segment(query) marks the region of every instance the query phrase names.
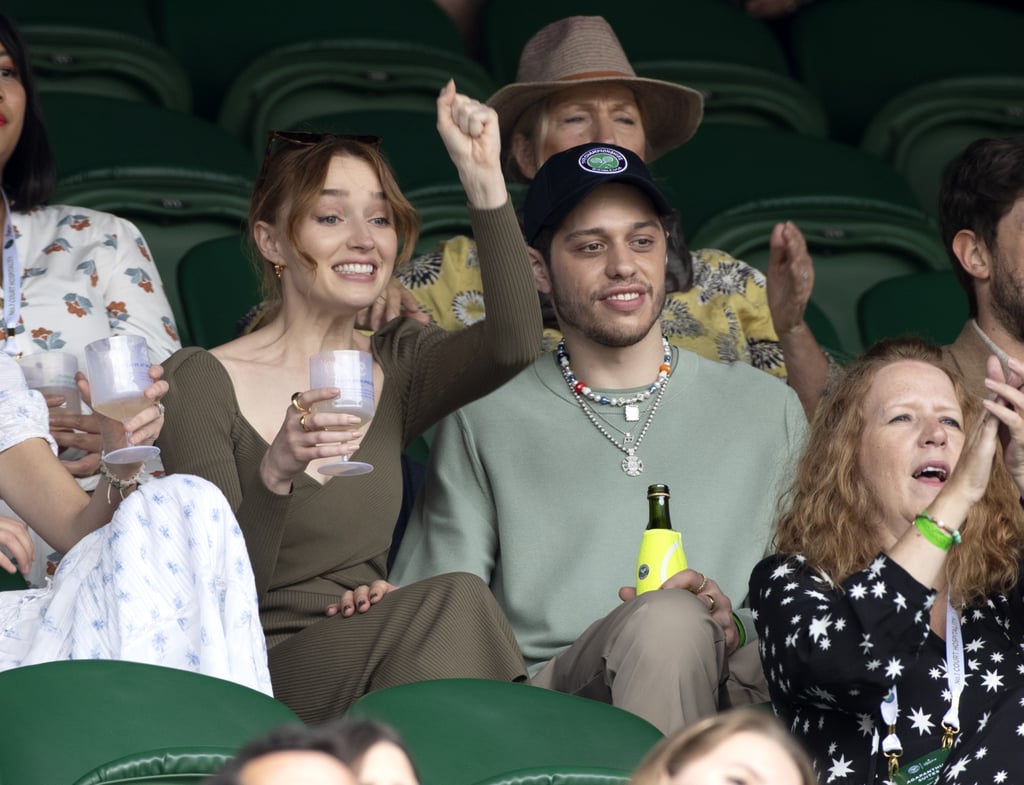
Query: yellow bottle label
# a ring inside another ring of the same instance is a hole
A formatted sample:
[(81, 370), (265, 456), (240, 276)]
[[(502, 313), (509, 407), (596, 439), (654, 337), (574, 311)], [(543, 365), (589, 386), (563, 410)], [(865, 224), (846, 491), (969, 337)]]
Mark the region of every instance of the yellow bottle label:
[(687, 563), (682, 544), (681, 533), (675, 530), (661, 529), (644, 530), (637, 562), (636, 579), (636, 587), (638, 595), (651, 590), (659, 589), (668, 578), (687, 567)]

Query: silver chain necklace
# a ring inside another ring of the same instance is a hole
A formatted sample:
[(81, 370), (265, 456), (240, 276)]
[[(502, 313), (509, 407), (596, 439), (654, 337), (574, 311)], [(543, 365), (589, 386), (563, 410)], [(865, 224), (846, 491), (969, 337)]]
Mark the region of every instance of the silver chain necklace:
[(666, 378), (661, 384), (650, 410), (641, 430), (634, 441), (631, 433), (627, 433), (621, 444), (607, 431), (580, 393), (573, 390), (574, 397), (588, 419), (600, 433), (626, 456), (621, 463), (621, 467), (624, 473), (631, 477), (637, 477), (641, 475), (644, 468), (642, 460), (637, 456), (636, 452), (649, 429), (655, 414), (665, 393), (668, 379)]

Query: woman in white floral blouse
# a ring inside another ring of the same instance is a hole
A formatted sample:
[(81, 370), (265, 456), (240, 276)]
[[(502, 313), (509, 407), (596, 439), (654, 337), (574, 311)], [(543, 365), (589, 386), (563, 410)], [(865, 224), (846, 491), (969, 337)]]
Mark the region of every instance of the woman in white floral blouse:
[[(67, 553), (55, 575), (41, 588), (0, 592), (0, 670), (61, 659), (121, 659), (184, 669), (237, 682), (270, 694), (264, 637), (258, 616), (254, 581), (242, 534), (226, 499), (212, 484), (191, 475), (175, 475), (135, 488), (141, 464), (102, 464), (100, 483), (91, 497), (81, 490), (54, 455), (43, 395), (27, 387), (17, 362), (0, 353), (0, 497), (47, 540)], [(97, 415), (106, 450), (124, 443), (124, 431), (131, 431), (132, 444), (153, 443), (164, 421), (159, 400), (167, 391), (160, 366), (153, 366), (150, 376), (155, 380), (145, 393), (154, 403), (124, 424)], [(0, 516), (0, 569), (26, 571), (37, 554), (23, 522)]]
[(943, 782), (994, 783), (1019, 780), (1020, 737), (1024, 731), (1024, 674), (1021, 557), (1024, 546), (1024, 429), (1023, 365), (1011, 359), (1009, 384), (995, 358), (990, 358), (987, 385), (993, 396), (980, 403), (968, 394), (958, 374), (943, 363), (938, 349), (915, 338), (881, 342), (853, 365), (823, 400), (793, 487), (792, 504), (777, 524), (776, 553), (756, 567), (750, 581), (751, 604), (760, 638), (761, 654), (775, 710), (812, 751), (822, 783)]
[[(157, 268), (141, 233), (131, 222), (111, 214), (77, 206), (48, 204), (56, 185), (55, 165), (29, 65), (29, 55), (15, 27), (0, 14), (0, 174), (3, 196), (0, 200), (0, 232), (14, 241), (4, 243), (0, 278), (3, 282), (0, 343), (3, 353), (16, 357), (54, 351), (72, 353), (84, 368), (84, 346), (97, 339), (119, 334), (140, 335), (146, 339), (153, 362), (161, 362), (180, 347), (177, 329)], [(86, 491), (96, 487), (100, 444), (99, 426), (94, 415), (68, 413), (51, 409), (50, 432), (61, 449), (61, 462)], [(42, 552), (30, 579), (39, 586), (60, 555), (36, 535), (36, 547)], [(54, 408), (65, 402), (61, 396), (48, 396), (47, 404)], [(0, 514), (11, 515), (10, 509), (0, 503)]]

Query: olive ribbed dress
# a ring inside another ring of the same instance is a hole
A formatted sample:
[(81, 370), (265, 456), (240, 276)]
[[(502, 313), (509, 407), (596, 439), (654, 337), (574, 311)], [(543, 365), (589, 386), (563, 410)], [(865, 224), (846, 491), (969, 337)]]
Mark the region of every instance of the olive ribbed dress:
[(166, 422), (159, 441), (166, 470), (197, 474), (217, 484), (232, 504), (244, 533), (256, 580), (275, 694), (308, 723), (340, 716), (351, 702), (370, 690), (423, 679), (469, 677), (509, 680), (525, 677), (525, 668), (511, 628), (482, 580), (464, 573), (440, 576), (393, 591), (367, 612), (347, 618), (324, 616), (327, 605), (338, 600), (342, 591), (386, 576), (386, 558), (402, 497), (401, 450), (429, 426), (458, 407), (495, 389), (534, 359), (540, 347), (541, 319), (528, 257), (510, 204), (501, 209), (471, 212), (478, 241), (488, 301), (487, 320), (455, 334), (404, 319), (394, 320), (372, 338), (372, 350), (384, 373), (384, 388), (358, 456), (374, 465), (374, 472), (360, 476), (332, 478), (322, 485), (303, 473), (296, 478), (290, 495), (271, 494), (259, 477), (259, 464), (269, 446), (241, 414), (228, 373), (215, 357), (197, 346), (180, 350), (164, 364), (171, 391), (166, 395)]

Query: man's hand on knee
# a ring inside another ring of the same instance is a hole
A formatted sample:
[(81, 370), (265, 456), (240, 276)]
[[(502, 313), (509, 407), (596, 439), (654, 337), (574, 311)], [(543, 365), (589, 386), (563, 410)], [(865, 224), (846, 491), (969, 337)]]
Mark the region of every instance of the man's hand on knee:
[[(661, 585), (660, 589), (682, 589), (690, 592), (708, 608), (708, 612), (724, 631), (726, 639), (726, 655), (730, 654), (738, 648), (740, 637), (733, 613), (733, 607), (730, 599), (713, 579), (693, 569), (685, 569), (673, 575)], [(619, 597), (623, 602), (636, 597), (636, 588), (626, 586), (619, 589)]]

